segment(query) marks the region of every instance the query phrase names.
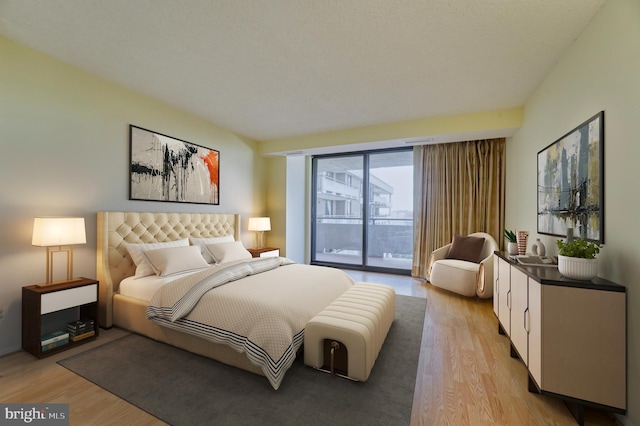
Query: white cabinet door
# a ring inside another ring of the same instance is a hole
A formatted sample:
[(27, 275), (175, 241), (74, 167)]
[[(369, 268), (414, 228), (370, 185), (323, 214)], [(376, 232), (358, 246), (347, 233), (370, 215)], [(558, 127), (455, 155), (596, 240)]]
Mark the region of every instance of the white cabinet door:
[(499, 320), (507, 336), (510, 336), (511, 331), (511, 315), (510, 290), (511, 286), (510, 281), (510, 272), (511, 268), (508, 262), (502, 259), (498, 259), (499, 266), (498, 267), (499, 281), (499, 292), (498, 299), (499, 306), (498, 308)]
[(511, 341), (524, 363), (528, 366), (528, 336), (527, 329), (528, 303), (528, 278), (526, 274), (514, 267), (511, 267)]
[(530, 373), (540, 388), (545, 385), (542, 382), (542, 285), (533, 279), (528, 279), (529, 293), (529, 297), (527, 327), (529, 337), (528, 340), (528, 365)]

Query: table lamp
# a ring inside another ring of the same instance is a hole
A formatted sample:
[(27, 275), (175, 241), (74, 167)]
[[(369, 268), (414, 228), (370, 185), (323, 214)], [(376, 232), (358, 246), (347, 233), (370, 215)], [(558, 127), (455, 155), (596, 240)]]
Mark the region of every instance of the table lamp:
[(264, 247), (264, 231), (271, 231), (270, 218), (268, 217), (253, 217), (249, 218), (248, 229), (250, 231), (258, 231), (257, 237), (258, 241), (258, 248)]
[[(47, 258), (46, 265), (46, 283), (38, 286), (55, 284), (59, 282), (69, 282), (79, 280), (72, 278), (73, 272), (73, 244), (86, 244), (86, 235), (84, 218), (72, 217), (35, 217), (34, 222), (32, 244), (34, 246), (46, 247), (46, 254)], [(53, 254), (57, 252), (65, 252), (67, 256), (67, 275), (66, 280), (53, 282)]]

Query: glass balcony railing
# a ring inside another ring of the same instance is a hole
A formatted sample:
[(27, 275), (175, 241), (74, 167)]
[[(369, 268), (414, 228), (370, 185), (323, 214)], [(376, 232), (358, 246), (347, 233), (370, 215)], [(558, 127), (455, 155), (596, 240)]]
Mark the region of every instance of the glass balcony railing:
[[(367, 265), (374, 266), (388, 267), (396, 269), (411, 269), (413, 249), (413, 220), (409, 218), (394, 218), (385, 217), (370, 219), (368, 223), (368, 234)], [(362, 219), (358, 218), (342, 216), (331, 216), (316, 219), (316, 260), (321, 261), (354, 264), (362, 264)]]

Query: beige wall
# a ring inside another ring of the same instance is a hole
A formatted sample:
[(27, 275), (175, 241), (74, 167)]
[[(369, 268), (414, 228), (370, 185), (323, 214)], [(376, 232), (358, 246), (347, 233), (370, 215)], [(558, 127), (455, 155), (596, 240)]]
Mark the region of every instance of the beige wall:
[(280, 248), (280, 254), (298, 263), (305, 263), (309, 261), (307, 254), (310, 243), (306, 230), (309, 215), (307, 193), (311, 192), (307, 189), (307, 158), (300, 156), (288, 157), (280, 156), (266, 158), (267, 170), (267, 211), (271, 219), (272, 231), (265, 234), (265, 245)]
[[(246, 230), (246, 219), (265, 206), (264, 161), (256, 154), (255, 143), (167, 105), (107, 81), (0, 37), (0, 182), (0, 307), (5, 310), (4, 318), (0, 320), (0, 355), (19, 349), (21, 345), (21, 286), (45, 281), (45, 249), (30, 245), (34, 217), (63, 215), (84, 216), (87, 229), (87, 244), (76, 246), (73, 275), (95, 277), (96, 211), (103, 210), (197, 212), (237, 212), (243, 216), (243, 242), (253, 246), (253, 235)], [(128, 201), (129, 123), (221, 151), (220, 206), (136, 201)]]
[(640, 198), (637, 184), (640, 180), (640, 145), (638, 138), (640, 131), (640, 2), (636, 0), (609, 0), (586, 30), (562, 58), (525, 106), (524, 124), (519, 132), (507, 142), (507, 168), (506, 227), (532, 231), (531, 239), (538, 237), (555, 252), (555, 238), (536, 235), (536, 164), (537, 152), (601, 110), (605, 110), (605, 245), (600, 255), (599, 276), (627, 286), (628, 388), (628, 419), (636, 425), (640, 424), (640, 304), (640, 266), (637, 243), (640, 238), (640, 228), (637, 223), (637, 215), (640, 210)]

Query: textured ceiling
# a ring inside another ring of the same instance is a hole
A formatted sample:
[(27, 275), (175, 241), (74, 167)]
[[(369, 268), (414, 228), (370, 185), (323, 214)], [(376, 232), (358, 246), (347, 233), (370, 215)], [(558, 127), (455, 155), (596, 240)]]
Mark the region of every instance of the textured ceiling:
[(590, 22), (605, 0), (165, 0), (0, 0), (0, 35), (175, 106), (245, 136), (258, 140), (265, 140), (400, 121), (521, 107), (560, 57)]

